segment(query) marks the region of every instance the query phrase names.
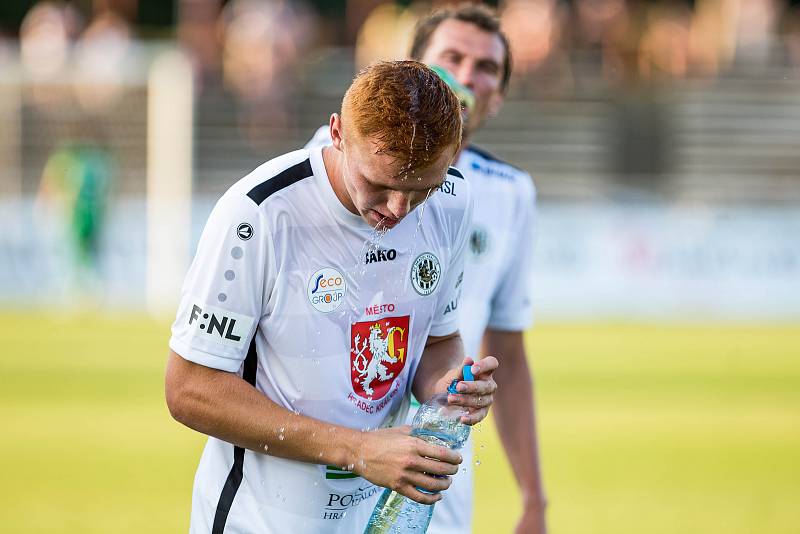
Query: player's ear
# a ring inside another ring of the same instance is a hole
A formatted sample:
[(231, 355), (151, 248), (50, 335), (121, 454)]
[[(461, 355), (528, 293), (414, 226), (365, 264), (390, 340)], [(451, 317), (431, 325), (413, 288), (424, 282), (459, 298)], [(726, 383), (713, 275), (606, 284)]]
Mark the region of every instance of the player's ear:
[(338, 150), (343, 151), (342, 142), (343, 144), (342, 125), (341, 117), (338, 113), (333, 113), (330, 118), (329, 122), (330, 136), (332, 141), (332, 145)]

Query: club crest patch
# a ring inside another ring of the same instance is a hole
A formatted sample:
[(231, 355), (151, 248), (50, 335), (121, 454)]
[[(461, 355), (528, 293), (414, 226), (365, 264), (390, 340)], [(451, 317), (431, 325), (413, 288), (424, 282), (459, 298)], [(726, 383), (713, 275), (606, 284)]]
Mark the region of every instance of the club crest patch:
[(417, 257), (412, 266), (410, 275), (412, 284), (416, 292), (424, 297), (434, 292), (438, 285), (441, 275), (441, 266), (437, 257), (431, 253), (424, 253)]
[(473, 258), (478, 259), (485, 256), (489, 248), (489, 234), (486, 228), (479, 226), (474, 227), (469, 239), (469, 246)]
[(401, 374), (407, 359), (409, 332), (409, 315), (397, 317), (387, 317), (374, 321), (357, 322), (351, 325), (351, 348), (350, 353), (351, 367), (351, 384), (356, 395), (369, 400), (379, 400), (388, 393), (394, 381)]

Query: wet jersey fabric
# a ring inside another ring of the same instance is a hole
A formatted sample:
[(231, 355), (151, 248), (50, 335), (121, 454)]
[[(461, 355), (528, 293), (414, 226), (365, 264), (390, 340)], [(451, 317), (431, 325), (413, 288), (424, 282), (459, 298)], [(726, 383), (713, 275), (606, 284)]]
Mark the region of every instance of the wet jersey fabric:
[[(169, 345), (182, 358), (208, 367), (236, 373), (283, 408), (330, 423), (358, 429), (370, 429), (401, 424), (407, 413), (412, 383), (427, 337), (449, 335), (457, 330), (457, 318), (451, 302), (459, 302), (469, 238), (472, 203), (468, 185), (458, 171), (449, 169), (444, 186), (393, 228), (381, 236), (341, 204), (331, 187), (319, 148), (291, 152), (266, 163), (235, 184), (222, 196), (210, 215), (182, 290), (181, 301)], [(210, 436), (195, 477), (191, 523), (192, 533), (273, 533), (360, 532), (366, 524), (381, 488), (338, 467), (295, 462), (245, 450)], [(291, 433), (291, 427), (275, 431)]]
[[(464, 287), (460, 301), (451, 303), (450, 307), (457, 307), (460, 334), (464, 342), (466, 354), (476, 358), (480, 355), (480, 345), (486, 328), (507, 331), (524, 331), (533, 324), (533, 303), (531, 277), (534, 240), (536, 190), (530, 174), (502, 161), (480, 148), (469, 146), (460, 155), (455, 165), (469, 183), (475, 203), (465, 264)], [(469, 532), (472, 524), (473, 498), (472, 492), (474, 462), (473, 451), (473, 435), (461, 450), (464, 461), (460, 470), (443, 496), (443, 500), (436, 504), (432, 521), (428, 531), (431, 534), (452, 534)], [(320, 127), (306, 147), (330, 144), (329, 127)], [(414, 403), (406, 423), (410, 424), (418, 404)]]

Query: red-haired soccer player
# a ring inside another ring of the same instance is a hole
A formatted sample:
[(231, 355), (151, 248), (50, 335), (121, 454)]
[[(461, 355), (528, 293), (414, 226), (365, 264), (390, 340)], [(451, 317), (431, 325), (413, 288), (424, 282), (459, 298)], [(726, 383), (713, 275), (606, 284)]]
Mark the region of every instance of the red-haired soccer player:
[[(459, 172), (448, 168), (460, 147), (462, 126), (458, 99), (437, 75), (421, 63), (406, 61), (375, 64), (360, 73), (346, 93), (340, 113), (331, 116), (329, 128), (332, 146), (288, 153), (264, 164), (226, 191), (209, 217), (186, 281), (169, 345), (171, 350), (166, 379), (166, 399), (172, 415), (180, 422), (210, 436), (195, 476), (190, 530), (194, 533), (351, 533), (363, 530), (382, 487), (389, 487), (419, 502), (433, 503), (442, 495), (419, 492), (445, 490), (462, 459), (458, 453), (409, 436), (407, 428), (383, 428), (403, 423), (411, 394), (424, 401), (461, 374), (461, 365), (473, 363), (464, 353), (451, 303), (459, 299), (471, 222), (470, 191)], [(490, 356), (473, 365), (474, 382), (460, 382), (449, 402), (469, 408), (462, 421), (472, 425), (485, 418), (496, 388), (492, 376), (498, 361)], [(430, 195), (436, 189), (451, 190), (456, 194)]]
[[(464, 127), (464, 142), (455, 164), (469, 184), (475, 201), (473, 224), (465, 267), (464, 290), (460, 301), (454, 301), (452, 308), (457, 307), (461, 335), (468, 355), (496, 355), (502, 363), (495, 376), (500, 388), (495, 398), (494, 417), (503, 446), (521, 490), (524, 510), (516, 525), (516, 534), (546, 534), (545, 510), (546, 502), (540, 472), (532, 382), (522, 335), (532, 322), (532, 298), (530, 280), (535, 210), (535, 187), (528, 173), (504, 162), (469, 142), (486, 119), (497, 113), (502, 106), (511, 71), (509, 44), (493, 11), (485, 6), (465, 4), (434, 12), (419, 22), (413, 37), (410, 57), (446, 69), (455, 81), (473, 93), (474, 106)], [(428, 534), (459, 534), (470, 531), (472, 515), (472, 463), (469, 444), (463, 451), (465, 467), (455, 477), (442, 502), (436, 506)], [(328, 128), (322, 128), (308, 145), (329, 144)], [(444, 188), (437, 195), (454, 193)]]

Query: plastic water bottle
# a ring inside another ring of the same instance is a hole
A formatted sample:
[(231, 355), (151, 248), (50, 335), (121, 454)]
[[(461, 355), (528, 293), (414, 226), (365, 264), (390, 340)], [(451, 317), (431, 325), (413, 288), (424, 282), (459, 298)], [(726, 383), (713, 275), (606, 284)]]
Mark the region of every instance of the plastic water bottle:
[[(457, 394), (456, 385), (459, 380), (454, 379), (445, 393), (437, 394), (421, 406), (413, 419), (411, 435), (433, 444), (456, 450), (461, 448), (467, 441), (471, 427), (460, 422), (460, 417), (469, 413), (464, 407), (448, 405), (447, 399), (449, 393)], [(418, 503), (390, 489), (386, 489), (378, 501), (363, 534), (392, 534), (415, 533), (422, 534), (426, 532), (431, 520), (434, 506)], [(471, 366), (465, 366), (463, 370), (464, 381), (473, 381)], [(430, 492), (417, 488), (424, 493)]]

